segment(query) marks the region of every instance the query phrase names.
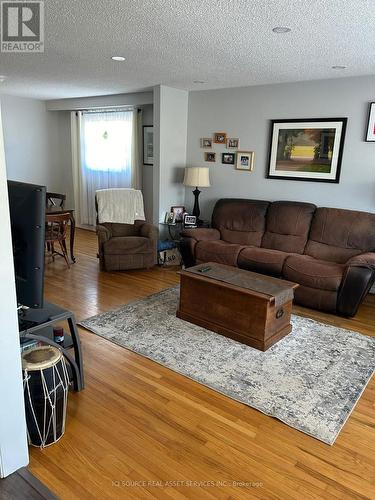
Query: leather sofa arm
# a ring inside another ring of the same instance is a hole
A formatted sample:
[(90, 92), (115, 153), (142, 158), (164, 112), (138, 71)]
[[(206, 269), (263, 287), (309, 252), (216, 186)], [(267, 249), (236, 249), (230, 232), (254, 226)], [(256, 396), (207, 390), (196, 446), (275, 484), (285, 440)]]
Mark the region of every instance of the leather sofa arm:
[(375, 253), (364, 253), (350, 259), (346, 264), (346, 269), (339, 292), (337, 302), (337, 312), (342, 315), (352, 317), (357, 313), (359, 307), (375, 281)]
[(197, 241), (220, 240), (221, 235), (217, 229), (211, 228), (197, 228), (195, 229), (185, 229), (181, 232), (181, 236), (185, 238), (191, 238)]
[(363, 267), (371, 269), (375, 271), (375, 252), (370, 252), (366, 253), (360, 254), (348, 260), (346, 264), (349, 267)]

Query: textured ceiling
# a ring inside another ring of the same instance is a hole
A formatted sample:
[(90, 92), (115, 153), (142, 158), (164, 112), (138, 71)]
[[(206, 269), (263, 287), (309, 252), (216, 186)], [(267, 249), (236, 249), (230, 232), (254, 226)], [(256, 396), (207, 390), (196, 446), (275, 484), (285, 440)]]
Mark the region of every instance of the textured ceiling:
[[(370, 0), (135, 0), (45, 0), (45, 54), (0, 54), (0, 74), (8, 77), (0, 87), (0, 92), (46, 99), (118, 93), (141, 90), (160, 83), (175, 87), (193, 90), (204, 89), (375, 74), (375, 2)], [(276, 26), (290, 26), (293, 32), (285, 34), (274, 34), (271, 29)], [(126, 63), (116, 63), (110, 59), (111, 55), (125, 55)], [(347, 70), (333, 70), (332, 65), (346, 65)], [(193, 80), (204, 80), (207, 84), (194, 84)]]

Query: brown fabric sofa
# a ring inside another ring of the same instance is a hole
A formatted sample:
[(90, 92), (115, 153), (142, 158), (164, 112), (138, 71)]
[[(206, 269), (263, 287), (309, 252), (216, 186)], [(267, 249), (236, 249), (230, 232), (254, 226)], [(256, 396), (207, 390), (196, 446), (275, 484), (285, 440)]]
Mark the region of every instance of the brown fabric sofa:
[(157, 252), (158, 230), (156, 227), (144, 221), (137, 220), (132, 224), (108, 223), (97, 224), (97, 229), (99, 252), (100, 269), (108, 271), (117, 271), (134, 269), (149, 268), (153, 266), (157, 263)]
[(212, 218), (212, 229), (199, 229), (184, 230), (182, 234), (194, 258), (197, 263), (213, 261), (279, 277), (299, 283), (295, 293), (295, 302), (304, 306), (353, 317), (375, 280), (375, 214), (363, 212), (331, 208), (319, 208), (309, 203), (286, 201), (271, 202), (259, 200), (229, 199), (221, 199), (216, 203)]

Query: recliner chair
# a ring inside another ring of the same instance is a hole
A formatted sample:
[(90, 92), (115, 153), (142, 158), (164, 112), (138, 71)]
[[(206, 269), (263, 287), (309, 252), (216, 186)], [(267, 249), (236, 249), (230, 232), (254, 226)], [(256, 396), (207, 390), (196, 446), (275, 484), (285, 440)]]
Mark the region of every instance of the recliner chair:
[[(157, 264), (157, 246), (159, 230), (153, 225), (143, 220), (135, 220), (134, 219), (139, 213), (143, 214), (143, 199), (139, 191), (122, 189), (116, 190), (111, 189), (109, 194), (110, 200), (112, 196), (114, 203), (121, 203), (121, 199), (132, 197), (137, 201), (133, 203), (123, 203), (129, 207), (133, 207), (133, 214), (127, 213), (124, 219), (128, 221), (133, 219), (133, 223), (122, 223), (118, 221), (121, 216), (121, 208), (118, 210), (114, 221), (99, 221), (97, 216), (98, 255), (100, 264), (100, 269), (106, 271), (120, 271), (134, 269), (150, 268)], [(104, 217), (105, 210), (99, 210), (98, 203), (100, 203), (103, 191), (101, 189), (101, 197), (96, 196), (96, 201), (97, 213)], [(120, 208), (116, 205), (116, 209)]]

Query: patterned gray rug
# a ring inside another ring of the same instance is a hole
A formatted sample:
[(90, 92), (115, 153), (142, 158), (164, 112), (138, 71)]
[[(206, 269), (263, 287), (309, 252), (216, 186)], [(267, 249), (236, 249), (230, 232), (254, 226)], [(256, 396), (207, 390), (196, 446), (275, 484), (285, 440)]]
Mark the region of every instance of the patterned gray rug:
[(375, 370), (375, 339), (351, 331), (330, 326), (302, 317), (292, 316), (293, 331), (265, 353), (179, 319), (175, 316), (178, 300), (178, 288), (171, 288), (120, 308), (82, 321), (82, 326), (107, 339), (140, 354), (238, 401), (252, 407), (328, 444), (333, 444)]

